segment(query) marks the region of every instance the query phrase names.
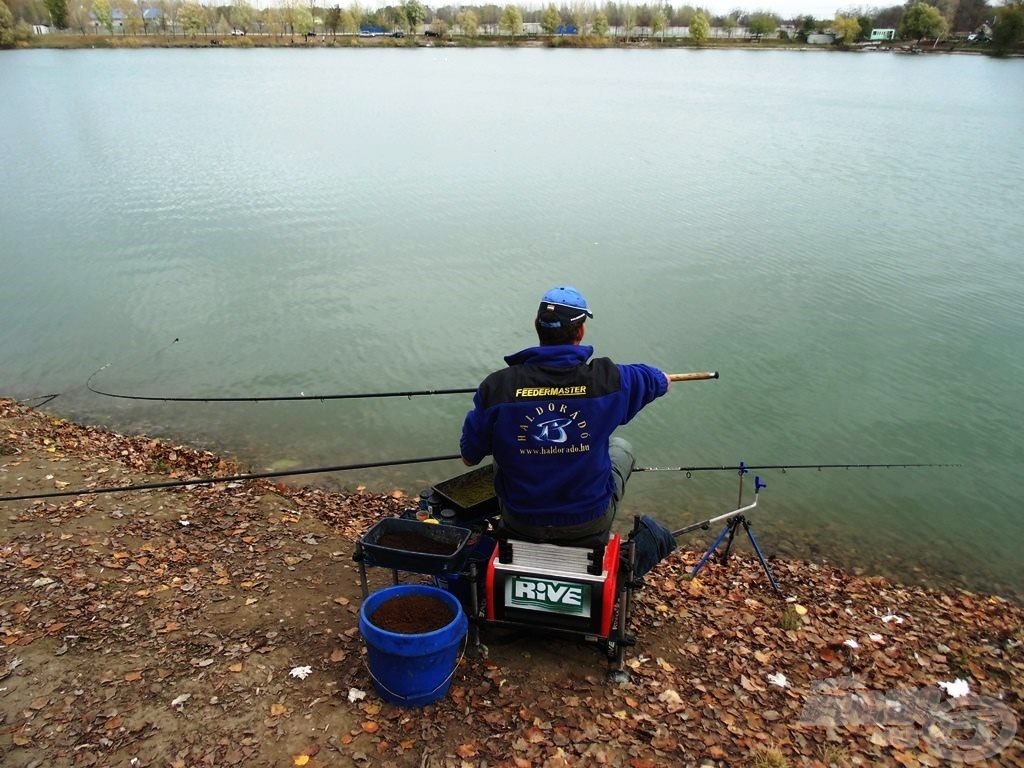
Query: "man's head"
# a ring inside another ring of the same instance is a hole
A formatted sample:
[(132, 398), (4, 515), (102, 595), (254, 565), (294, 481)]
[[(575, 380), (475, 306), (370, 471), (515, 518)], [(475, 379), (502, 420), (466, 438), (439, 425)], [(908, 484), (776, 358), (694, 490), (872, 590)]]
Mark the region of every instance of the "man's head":
[(594, 317), (583, 296), (572, 286), (558, 286), (545, 293), (541, 300), (535, 321), (535, 326), (541, 346), (581, 343), (583, 337), (585, 319)]

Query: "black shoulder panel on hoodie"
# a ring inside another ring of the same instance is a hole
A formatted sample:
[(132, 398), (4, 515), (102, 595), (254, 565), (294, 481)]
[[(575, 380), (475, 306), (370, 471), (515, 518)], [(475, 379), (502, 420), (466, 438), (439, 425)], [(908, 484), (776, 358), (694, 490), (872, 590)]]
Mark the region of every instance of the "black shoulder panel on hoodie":
[(479, 387), (483, 407), (487, 408), (504, 403), (523, 402), (539, 399), (595, 398), (618, 392), (621, 388), (620, 373), (616, 364), (608, 358), (594, 358), (585, 364), (568, 367), (544, 366), (523, 364), (513, 365), (490, 374)]

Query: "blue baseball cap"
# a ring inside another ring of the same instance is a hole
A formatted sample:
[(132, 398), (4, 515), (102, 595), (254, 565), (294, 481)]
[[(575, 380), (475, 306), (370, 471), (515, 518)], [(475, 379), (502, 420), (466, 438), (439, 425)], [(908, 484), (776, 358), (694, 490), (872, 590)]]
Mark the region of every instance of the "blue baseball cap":
[[(537, 320), (541, 326), (550, 328), (563, 327), (583, 322), (588, 318), (593, 318), (593, 314), (589, 309), (587, 302), (577, 289), (571, 286), (559, 286), (551, 289), (544, 294), (540, 303)], [(558, 322), (552, 321), (551, 316), (553, 312), (558, 318)]]

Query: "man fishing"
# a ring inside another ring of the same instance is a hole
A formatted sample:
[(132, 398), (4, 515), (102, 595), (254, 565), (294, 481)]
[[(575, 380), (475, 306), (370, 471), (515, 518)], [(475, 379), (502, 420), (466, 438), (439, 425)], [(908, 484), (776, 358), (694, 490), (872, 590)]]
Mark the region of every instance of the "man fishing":
[[(488, 455), (495, 456), (495, 490), (500, 503), (502, 525), (509, 533), (540, 541), (566, 542), (609, 532), (635, 463), (630, 443), (611, 434), (619, 426), (628, 423), (642, 408), (667, 392), (671, 382), (667, 374), (652, 366), (641, 364), (616, 364), (607, 358), (591, 358), (594, 348), (582, 344), (586, 319), (594, 317), (584, 297), (572, 286), (557, 286), (543, 295), (534, 322), (539, 344), (504, 358), (508, 366), (487, 376), (474, 395), (474, 407), (465, 418), (460, 445), (462, 460), (471, 467)], [(674, 540), (662, 526), (645, 517), (646, 534), (653, 551), (649, 553), (650, 567), (674, 548)]]

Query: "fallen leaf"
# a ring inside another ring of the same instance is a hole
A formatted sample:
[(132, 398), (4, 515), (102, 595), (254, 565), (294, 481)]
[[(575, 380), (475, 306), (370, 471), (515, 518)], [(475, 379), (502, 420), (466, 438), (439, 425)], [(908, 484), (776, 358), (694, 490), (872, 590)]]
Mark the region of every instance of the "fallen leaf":
[(465, 743), (458, 746), (456, 749), (457, 754), (462, 758), (466, 759), (474, 757), (478, 754), (478, 750), (475, 744), (471, 743)]
[(379, 724), (374, 721), (364, 721), (361, 726), (363, 732), (368, 733), (376, 733), (379, 729)]

